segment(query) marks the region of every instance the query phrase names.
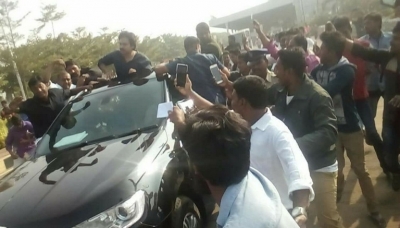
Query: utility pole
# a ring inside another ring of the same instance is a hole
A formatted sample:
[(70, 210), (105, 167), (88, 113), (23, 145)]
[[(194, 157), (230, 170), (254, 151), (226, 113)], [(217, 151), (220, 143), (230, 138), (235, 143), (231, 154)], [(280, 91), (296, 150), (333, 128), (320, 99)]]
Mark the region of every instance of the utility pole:
[(23, 99), (26, 100), (26, 96), (22, 81), (17, 67), (16, 63), (14, 59), (14, 56), (12, 48), (8, 39), (6, 31), (5, 31), (3, 22), (0, 18), (0, 24), (4, 38), (6, 42), (7, 47), (10, 53), (11, 58), (14, 71), (15, 75), (16, 75), (17, 79), (21, 92)]

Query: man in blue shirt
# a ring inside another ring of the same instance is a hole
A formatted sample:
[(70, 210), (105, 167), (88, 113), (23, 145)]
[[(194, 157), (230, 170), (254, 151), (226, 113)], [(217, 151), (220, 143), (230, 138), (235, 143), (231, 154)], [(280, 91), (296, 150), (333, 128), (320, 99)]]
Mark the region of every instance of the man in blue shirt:
[(311, 75), (317, 83), (321, 85), (329, 94), (333, 100), (335, 113), (337, 117), (338, 133), (338, 138), (336, 146), (338, 164), (337, 199), (339, 202), (344, 188), (344, 182), (345, 178), (343, 172), (345, 161), (344, 155), (345, 151), (351, 163), (351, 166), (359, 181), (363, 196), (365, 197), (369, 213), (374, 222), (382, 226), (386, 223), (378, 211), (378, 204), (371, 178), (366, 168), (364, 148), (364, 139), (357, 115), (357, 111), (353, 97), (353, 85), (355, 77), (355, 66), (350, 63), (346, 58), (342, 56), (345, 46), (345, 40), (340, 38), (343, 36), (338, 32), (323, 32), (320, 37), (322, 43), (320, 52), (321, 64), (312, 71)]
[[(371, 46), (375, 49), (382, 50), (390, 50), (390, 43), (392, 39), (392, 34), (382, 32), (382, 16), (378, 14), (374, 13), (367, 14), (364, 19), (365, 29), (367, 35), (361, 37), (360, 40), (364, 40), (369, 42)], [(381, 73), (380, 66), (376, 64), (370, 63), (370, 73), (367, 79), (367, 85), (369, 93), (369, 101), (372, 111), (373, 117), (376, 117), (377, 105), (381, 97), (383, 98), (384, 90), (384, 78), (381, 78)]]
[(282, 204), (278, 193), (272, 183), (256, 170), (250, 168), (251, 130), (245, 120), (238, 114), (221, 105), (214, 105), (190, 116), (186, 120), (182, 111), (176, 106), (170, 116), (171, 121), (175, 123), (180, 132), (183, 144), (188, 153), (196, 173), (205, 180), (213, 196), (220, 208), (217, 220), (218, 227), (231, 228), (241, 228), (245, 227), (258, 228), (294, 228), (299, 227)]
[(210, 69), (211, 65), (217, 64), (220, 70), (224, 72), (227, 76), (230, 74), (228, 69), (219, 61), (215, 55), (209, 54), (200, 54), (200, 40), (195, 37), (187, 37), (184, 42), (184, 46), (187, 54), (184, 58), (179, 58), (167, 64), (162, 64), (155, 67), (154, 70), (157, 75), (162, 75), (168, 73), (174, 77), (176, 74), (176, 68), (178, 63), (188, 65), (188, 74), (191, 81), (193, 85), (193, 90), (201, 96), (209, 101), (213, 103), (220, 104), (225, 104), (225, 97), (221, 88), (217, 85), (213, 76)]

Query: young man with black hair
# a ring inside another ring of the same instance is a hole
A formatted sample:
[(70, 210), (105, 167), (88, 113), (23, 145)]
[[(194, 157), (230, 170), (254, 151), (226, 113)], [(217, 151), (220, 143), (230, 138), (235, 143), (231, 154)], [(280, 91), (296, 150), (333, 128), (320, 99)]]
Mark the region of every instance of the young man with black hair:
[(197, 36), (201, 43), (201, 53), (206, 54), (211, 54), (215, 55), (217, 59), (221, 61), (223, 53), (221, 48), (219, 44), (215, 41), (212, 39), (210, 29), (207, 23), (203, 22), (200, 22), (196, 27)]
[(256, 75), (260, 77), (265, 80), (269, 88), (276, 84), (278, 80), (274, 72), (270, 71), (268, 67), (269, 67), (269, 62), (267, 57), (268, 51), (265, 49), (254, 49), (248, 52), (248, 64), (251, 68), (251, 72), (249, 73), (252, 75)]
[(248, 52), (243, 52), (239, 54), (237, 58), (237, 71), (234, 71), (230, 73), (230, 75), (229, 80), (233, 82), (239, 78), (243, 76), (246, 76), (250, 74), (251, 68), (248, 66), (249, 58)]
[[(132, 79), (135, 78), (146, 77), (152, 73), (152, 68), (150, 60), (143, 54), (139, 53), (137, 50), (137, 39), (136, 35), (130, 32), (124, 31), (119, 34), (118, 38), (120, 49), (119, 51), (115, 51), (108, 54), (99, 60), (98, 65), (102, 72), (110, 79), (123, 83), (127, 83), (132, 82)], [(115, 73), (106, 68), (108, 66), (113, 64), (116, 71), (116, 78), (115, 78)]]
[(337, 138), (336, 117), (334, 113), (332, 100), (328, 93), (320, 86), (305, 74), (306, 66), (303, 49), (297, 48), (293, 48), (289, 50), (282, 50), (278, 52), (279, 57), (275, 69), (280, 87), (271, 105), (275, 105), (272, 112), (275, 116), (283, 121), (292, 133), (305, 157), (308, 163), (313, 184), (315, 195), (314, 203), (317, 209), (318, 222), (320, 227), (329, 228), (343, 228), (342, 220), (337, 210), (336, 201), (336, 190), (337, 166), (335, 144)]
[(400, 84), (399, 86), (400, 76), (400, 24), (399, 22), (393, 30), (393, 39), (390, 44), (390, 51), (367, 48), (355, 43), (352, 40), (345, 41), (345, 36), (337, 38), (346, 42), (346, 51), (350, 51), (353, 55), (374, 63), (379, 65), (380, 73), (380, 77), (385, 79), (384, 109), (383, 118), (383, 127), (382, 132), (385, 154), (385, 159), (389, 169), (393, 174), (393, 181), (392, 186), (395, 191), (400, 190), (400, 166), (397, 159), (399, 154), (400, 144), (399, 137), (400, 139)]
[(228, 38), (228, 46), (224, 49), (229, 52), (230, 52), (234, 50), (238, 50), (239, 51), (241, 50), (241, 46), (240, 43), (237, 42), (235, 36), (233, 35), (229, 35)]
[(356, 71), (356, 67), (347, 60), (343, 55), (345, 44), (344, 40), (339, 38), (343, 36), (337, 32), (325, 32), (321, 34), (320, 38), (322, 42), (320, 53), (321, 65), (314, 69), (311, 74), (315, 81), (325, 89), (333, 99), (335, 113), (337, 118), (338, 136), (336, 144), (336, 148), (338, 164), (338, 176), (337, 199), (340, 200), (344, 187), (344, 183), (345, 179), (343, 171), (345, 164), (344, 152), (346, 152), (351, 164), (352, 169), (357, 176), (362, 191), (367, 203), (368, 210), (373, 221), (381, 227), (385, 227), (386, 223), (380, 214), (378, 208), (378, 204), (371, 178), (367, 170), (365, 162), (364, 141), (363, 133), (360, 127), (355, 103), (353, 97), (353, 87)]
[[(392, 34), (382, 32), (382, 15), (375, 13), (370, 13), (364, 17), (364, 23), (366, 35), (363, 36), (359, 39), (369, 43), (373, 48), (381, 50), (390, 50), (390, 43), (392, 39)], [(377, 109), (380, 98), (383, 98), (384, 96), (385, 81), (381, 79), (380, 69), (378, 65), (374, 64), (369, 66), (370, 73), (367, 78), (367, 84), (369, 95), (369, 103), (371, 107), (374, 119), (376, 116)]]
[(101, 70), (92, 68), (87, 68), (81, 69), (81, 67), (73, 60), (71, 59), (65, 62), (66, 68), (65, 70), (69, 73), (71, 77), (72, 83), (73, 84), (77, 86), (87, 85), (91, 82), (103, 82), (107, 81), (107, 79), (103, 79)]
[[(376, 128), (374, 117), (370, 106), (368, 100), (368, 90), (366, 84), (367, 69), (368, 65), (363, 59), (355, 57), (349, 52), (344, 52), (343, 54), (350, 62), (356, 66), (356, 73), (353, 86), (353, 96), (357, 111), (360, 118), (365, 128), (366, 137), (366, 141), (371, 143), (374, 147), (379, 161), (382, 168), (385, 173), (389, 172), (384, 158), (383, 143), (381, 138)], [(344, 35), (348, 39), (352, 39), (352, 30), (350, 19), (346, 17), (337, 17), (333, 22), (337, 31)], [(368, 41), (360, 40), (353, 40), (357, 43), (365, 47), (369, 47)]]
[(219, 206), (219, 214), (217, 220), (218, 227), (235, 228), (249, 227), (256, 228), (274, 228), (299, 227), (282, 204), (278, 193), (271, 182), (256, 170), (250, 167), (251, 130), (247, 122), (236, 113), (223, 106), (210, 106), (190, 116), (186, 120), (182, 111), (176, 106), (170, 116), (171, 121), (182, 126), (184, 134), (181, 135), (183, 144), (193, 164), (195, 172), (205, 180), (213, 197)]
[(18, 113), (22, 113), (27, 115), (30, 122), (32, 123), (36, 139), (37, 138), (41, 138), (50, 126), (64, 106), (66, 101), (72, 96), (77, 94), (82, 91), (87, 90), (91, 90), (93, 86), (84, 86), (70, 90), (56, 89), (50, 89), (42, 82), (42, 78), (39, 76), (34, 76), (28, 81), (28, 85), (34, 96), (30, 98), (25, 101), (19, 100), (18, 102), (14, 102), (12, 107), (10, 107), (14, 112)]
[(297, 35), (293, 37), (289, 44), (290, 47), (299, 47), (303, 49), (305, 53), (305, 58), (307, 66), (307, 73), (311, 73), (311, 72), (314, 68), (320, 64), (320, 60), (319, 57), (314, 54), (308, 47), (308, 45), (306, 37), (303, 35)]
[(237, 66), (238, 68), (238, 57), (241, 53), (240, 49), (231, 49), (230, 48), (229, 53), (230, 61), (231, 59), (233, 65), (231, 66), (230, 71), (236, 71), (238, 70)]
[(5, 141), (6, 149), (14, 159), (19, 159), (19, 161), (30, 158), (31, 154), (36, 147), (35, 144), (35, 138), (33, 132), (33, 128), (32, 124), (28, 121), (23, 121), (19, 115), (13, 115), (10, 119), (12, 126), (9, 130), (8, 134)]
[(212, 103), (219, 104), (225, 104), (226, 102), (225, 97), (221, 89), (216, 83), (214, 78), (210, 70), (210, 66), (216, 64), (219, 68), (222, 71), (229, 76), (229, 70), (219, 61), (215, 55), (209, 54), (204, 54), (200, 53), (200, 40), (196, 37), (187, 37), (184, 42), (184, 47), (186, 51), (187, 55), (183, 58), (179, 58), (169, 63), (165, 64), (161, 64), (155, 67), (154, 70), (156, 72), (157, 76), (161, 76), (166, 73), (175, 76), (177, 64), (184, 64), (188, 65), (188, 74), (190, 79), (193, 83), (193, 89), (199, 94), (206, 99)]
[(223, 64), (227, 69), (231, 69), (233, 64), (232, 63), (231, 59), (230, 58), (229, 52), (228, 51), (224, 51), (223, 54)]

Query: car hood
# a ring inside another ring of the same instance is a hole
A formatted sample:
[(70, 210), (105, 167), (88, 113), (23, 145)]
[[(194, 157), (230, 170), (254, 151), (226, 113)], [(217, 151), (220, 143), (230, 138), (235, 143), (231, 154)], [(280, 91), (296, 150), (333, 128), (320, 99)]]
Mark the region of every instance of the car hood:
[[(0, 181), (0, 226), (13, 227), (47, 220), (61, 217), (77, 211), (82, 207), (86, 207), (85, 211), (93, 216), (117, 204), (126, 199), (138, 189), (145, 189), (149, 184), (141, 185), (141, 177), (146, 173), (147, 167), (151, 166), (159, 155), (168, 147), (166, 134), (165, 130), (158, 130), (148, 134), (141, 134), (105, 142), (99, 144), (71, 150), (64, 151), (58, 154), (38, 158), (33, 161), (26, 162)], [(81, 217), (85, 220), (91, 218)], [(87, 207), (91, 203), (91, 208)]]

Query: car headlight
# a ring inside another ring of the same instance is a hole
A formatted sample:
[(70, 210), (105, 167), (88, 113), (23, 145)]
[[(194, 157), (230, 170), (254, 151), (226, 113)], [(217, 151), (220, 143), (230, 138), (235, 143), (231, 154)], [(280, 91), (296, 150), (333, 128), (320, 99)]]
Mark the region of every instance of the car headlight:
[(148, 204), (146, 203), (148, 202), (146, 193), (142, 190), (136, 192), (133, 196), (124, 202), (115, 206), (100, 214), (74, 227), (77, 228), (126, 228), (130, 227), (145, 217), (147, 213)]

